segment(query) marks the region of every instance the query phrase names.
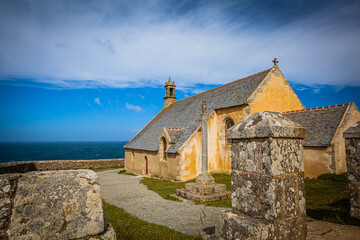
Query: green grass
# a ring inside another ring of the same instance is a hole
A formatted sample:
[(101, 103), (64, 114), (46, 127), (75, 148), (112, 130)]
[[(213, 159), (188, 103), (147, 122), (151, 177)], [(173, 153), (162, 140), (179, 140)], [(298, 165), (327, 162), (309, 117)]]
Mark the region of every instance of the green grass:
[(126, 171), (127, 170), (123, 169), (119, 171), (118, 174), (122, 174), (127, 175), (136, 176), (136, 174), (126, 172)]
[[(162, 179), (144, 178), (140, 182), (147, 186), (148, 189), (153, 191), (157, 193), (163, 198), (168, 200), (179, 201), (181, 201), (176, 198), (169, 195), (176, 194), (176, 189), (184, 188), (187, 182), (176, 182)], [(192, 180), (191, 182), (195, 181), (196, 180)]]
[(122, 168), (115, 167), (113, 168), (105, 168), (93, 169), (89, 169), (95, 172), (100, 172), (110, 170), (120, 169)]
[(104, 212), (108, 220), (114, 228), (117, 235), (117, 239), (128, 239), (137, 240), (135, 239), (163, 240), (180, 239), (178, 240), (187, 239), (201, 239), (201, 238), (181, 233), (177, 231), (157, 224), (149, 223), (131, 215), (122, 209), (103, 201), (103, 206)]
[(343, 224), (347, 224), (356, 225), (360, 226), (360, 221), (350, 217), (349, 212), (349, 207), (348, 184), (346, 174), (324, 174), (315, 179), (305, 179), (306, 202), (307, 212), (308, 216), (318, 220), (322, 220), (332, 222)]

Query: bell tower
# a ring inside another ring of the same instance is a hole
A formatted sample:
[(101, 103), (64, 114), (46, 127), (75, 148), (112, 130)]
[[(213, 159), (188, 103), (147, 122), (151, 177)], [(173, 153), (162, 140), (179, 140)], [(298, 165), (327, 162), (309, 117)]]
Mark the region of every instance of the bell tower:
[(164, 106), (164, 108), (166, 108), (173, 103), (176, 102), (175, 91), (175, 82), (171, 80), (170, 76), (167, 82), (166, 82), (164, 87), (165, 89)]

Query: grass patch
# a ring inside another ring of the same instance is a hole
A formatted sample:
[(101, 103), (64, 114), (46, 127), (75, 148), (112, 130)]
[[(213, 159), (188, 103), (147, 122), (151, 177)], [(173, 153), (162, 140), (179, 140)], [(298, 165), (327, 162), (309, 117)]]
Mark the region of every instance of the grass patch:
[(126, 171), (127, 170), (123, 169), (119, 171), (118, 174), (122, 174), (126, 175), (137, 176), (136, 174), (126, 172)]
[(122, 168), (114, 167), (116, 168), (105, 168), (93, 169), (89, 169), (95, 172), (99, 172), (111, 170), (120, 169)]
[[(168, 200), (179, 201), (181, 201), (176, 198), (169, 195), (176, 194), (176, 189), (184, 188), (187, 182), (175, 182), (163, 179), (143, 178), (141, 181), (142, 184), (146, 185), (148, 189), (153, 191), (157, 193), (163, 198)], [(193, 181), (189, 181), (189, 182), (193, 182), (196, 180), (191, 180)]]
[(315, 179), (305, 179), (306, 203), (307, 211), (307, 215), (315, 219), (338, 223), (343, 224), (348, 224), (360, 226), (360, 222), (356, 219), (350, 217), (349, 212), (350, 207), (349, 207), (348, 184), (346, 174), (324, 174)]
[(106, 216), (108, 220), (114, 228), (117, 235), (117, 239), (134, 239), (132, 240), (140, 239), (159, 240), (178, 239), (182, 240), (183, 239), (201, 239), (200, 237), (192, 236), (178, 232), (178, 231), (160, 225), (149, 223), (131, 215), (122, 209), (103, 201), (103, 209)]

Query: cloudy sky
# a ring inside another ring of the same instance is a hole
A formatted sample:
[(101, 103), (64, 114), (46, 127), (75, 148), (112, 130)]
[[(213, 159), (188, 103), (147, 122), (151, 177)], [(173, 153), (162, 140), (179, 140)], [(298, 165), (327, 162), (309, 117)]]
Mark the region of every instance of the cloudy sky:
[(100, 0), (96, 1), (2, 0), (0, 4), (0, 115), (0, 141), (118, 140), (128, 140), (163, 107), (163, 84), (170, 75), (177, 85), (176, 95), (181, 99), (199, 92), (246, 76), (271, 67), (273, 58), (278, 57), (280, 67), (306, 107), (326, 106), (354, 101), (360, 107), (360, 82), (360, 1), (302, 1), (298, 0), (268, 1), (135, 1)]

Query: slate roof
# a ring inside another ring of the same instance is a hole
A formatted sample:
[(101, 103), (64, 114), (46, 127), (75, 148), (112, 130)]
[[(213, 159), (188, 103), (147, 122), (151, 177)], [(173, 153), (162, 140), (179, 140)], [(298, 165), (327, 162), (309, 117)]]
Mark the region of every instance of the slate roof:
[(266, 76), (270, 72), (272, 68), (266, 70), (215, 88), (209, 90), (192, 96), (176, 102), (167, 108), (160, 111), (155, 118), (148, 123), (124, 148), (137, 149), (153, 151), (158, 151), (158, 141), (162, 132), (163, 128), (183, 128), (181, 134), (177, 134), (176, 141), (165, 151), (169, 153), (175, 153), (179, 148), (201, 124), (200, 112), (201, 113), (202, 100), (205, 99), (207, 104), (207, 114), (211, 113), (213, 110), (235, 106), (243, 105), (250, 96)]
[(183, 129), (182, 128), (178, 129), (174, 128), (168, 128), (166, 129), (168, 133), (171, 140), (171, 143), (174, 143), (176, 140), (177, 139), (182, 135), (183, 131)]
[(318, 108), (316, 108), (284, 113), (286, 117), (290, 118), (290, 119), (306, 128), (306, 137), (304, 141), (304, 146), (320, 146), (325, 147), (330, 146), (335, 133), (344, 115), (349, 104), (340, 105)]

